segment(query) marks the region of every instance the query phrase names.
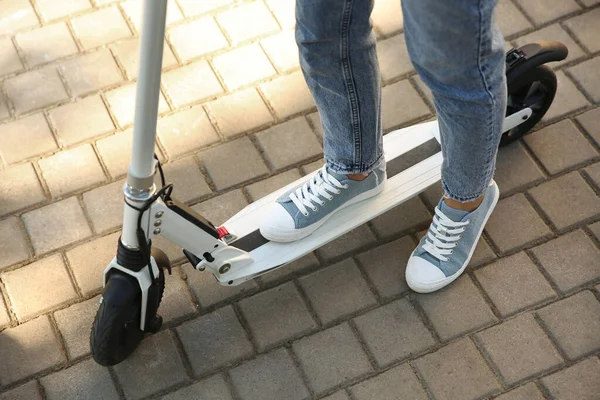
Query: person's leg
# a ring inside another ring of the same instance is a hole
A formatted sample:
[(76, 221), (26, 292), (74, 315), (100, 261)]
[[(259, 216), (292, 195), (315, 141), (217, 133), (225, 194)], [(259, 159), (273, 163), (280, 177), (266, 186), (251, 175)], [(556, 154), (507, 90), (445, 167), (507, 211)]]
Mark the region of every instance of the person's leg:
[(442, 184), (445, 199), (438, 204), (436, 215), (428, 233), (422, 240), (409, 261), (406, 274), (408, 283), (414, 290), (425, 292), (436, 290), (450, 283), (461, 274), (468, 263), (483, 228), (497, 201), (498, 189), (492, 180), (506, 105), (506, 97), (504, 40), (493, 20), (493, 13), (497, 0), (402, 0), (407, 45), (412, 62), (425, 84), (431, 89), (438, 115), (444, 160), (442, 167)]
[(376, 41), (370, 22), (370, 16), (374, 0), (296, 0), (296, 39), (299, 50), (302, 71), (320, 113), (324, 135), (324, 155), (329, 168), (336, 173), (347, 174), (357, 174), (368, 172), (380, 163), (383, 153), (381, 122), (381, 99), (380, 76), (376, 50)]
[(291, 241), (300, 239), (310, 234), (320, 226), (336, 211), (355, 202), (374, 196), (382, 190), (386, 178), (381, 125), (381, 99), (380, 76), (376, 51), (376, 42), (370, 21), (374, 0), (296, 0), (296, 38), (299, 50), (302, 71), (319, 110), (324, 134), (324, 153), (326, 164), (308, 183), (285, 194), (274, 204), (261, 225), (261, 232), (267, 239), (275, 241)]

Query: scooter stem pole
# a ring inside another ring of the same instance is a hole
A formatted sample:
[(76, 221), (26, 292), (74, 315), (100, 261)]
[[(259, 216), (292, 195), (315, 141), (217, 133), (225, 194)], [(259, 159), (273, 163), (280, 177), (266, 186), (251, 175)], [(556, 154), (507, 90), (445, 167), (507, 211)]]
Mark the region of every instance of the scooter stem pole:
[(129, 171), (128, 183), (133, 189), (140, 190), (148, 189), (148, 181), (152, 187), (152, 182), (149, 178), (154, 176), (154, 154), (156, 134), (156, 128), (160, 89), (163, 48), (166, 19), (167, 0), (145, 0), (142, 23), (140, 50), (139, 71), (137, 87), (134, 123), (134, 131), (132, 157)]

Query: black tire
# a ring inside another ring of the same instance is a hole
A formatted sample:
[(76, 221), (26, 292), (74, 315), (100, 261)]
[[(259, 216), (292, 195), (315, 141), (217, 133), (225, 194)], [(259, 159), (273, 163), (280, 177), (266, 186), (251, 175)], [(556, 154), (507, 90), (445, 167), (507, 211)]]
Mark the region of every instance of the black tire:
[(543, 117), (550, 107), (555, 96), (557, 88), (557, 79), (555, 73), (547, 66), (541, 65), (514, 79), (515, 83), (508, 82), (508, 89), (507, 116), (515, 113), (529, 106), (533, 111), (531, 117), (526, 121), (503, 135), (501, 139), (500, 146), (505, 146), (519, 139), (531, 131), (531, 130)]
[[(134, 278), (116, 270), (108, 279), (113, 279), (114, 274), (120, 274), (120, 278), (130, 279), (130, 285), (113, 286), (107, 285), (108, 290), (120, 290), (119, 296), (129, 300), (112, 302), (108, 299), (112, 298), (111, 293), (104, 293), (103, 300), (98, 310), (91, 329), (90, 342), (91, 350), (94, 360), (99, 364), (105, 366), (115, 365), (126, 359), (138, 346), (146, 333), (139, 328), (140, 316), (141, 292), (137, 282)], [(159, 274), (154, 291), (150, 289), (149, 297), (155, 297), (154, 301), (148, 300), (147, 320), (146, 325), (155, 316), (164, 293), (165, 283), (164, 269), (159, 268)], [(121, 293), (127, 289), (132, 293)]]

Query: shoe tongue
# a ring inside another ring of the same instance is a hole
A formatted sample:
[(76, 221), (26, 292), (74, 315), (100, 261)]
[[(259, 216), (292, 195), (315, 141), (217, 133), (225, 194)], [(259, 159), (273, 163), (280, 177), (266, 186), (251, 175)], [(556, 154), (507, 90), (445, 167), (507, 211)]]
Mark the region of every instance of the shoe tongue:
[(440, 202), (439, 208), (442, 213), (455, 222), (459, 222), (463, 220), (465, 216), (466, 216), (470, 213), (468, 211), (460, 210), (451, 207), (446, 204), (442, 199)]

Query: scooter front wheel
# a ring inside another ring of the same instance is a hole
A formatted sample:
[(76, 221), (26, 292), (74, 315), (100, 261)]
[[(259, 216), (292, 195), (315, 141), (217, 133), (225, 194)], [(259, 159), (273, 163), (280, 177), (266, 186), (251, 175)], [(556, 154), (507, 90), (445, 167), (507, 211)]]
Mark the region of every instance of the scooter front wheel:
[[(103, 296), (103, 300), (98, 310), (91, 330), (90, 345), (93, 358), (99, 364), (105, 366), (115, 365), (123, 361), (133, 352), (143, 339), (145, 332), (140, 329), (141, 301), (141, 291), (137, 281), (132, 277), (120, 271), (114, 271), (108, 279)], [(146, 323), (146, 331), (151, 332), (157, 331), (162, 323), (162, 318), (155, 314), (163, 295), (165, 286), (165, 278), (163, 269), (159, 267), (159, 275), (155, 284), (150, 289), (149, 297), (155, 297), (155, 302), (149, 301), (147, 313), (150, 317)], [(150, 304), (156, 304), (153, 308)]]

